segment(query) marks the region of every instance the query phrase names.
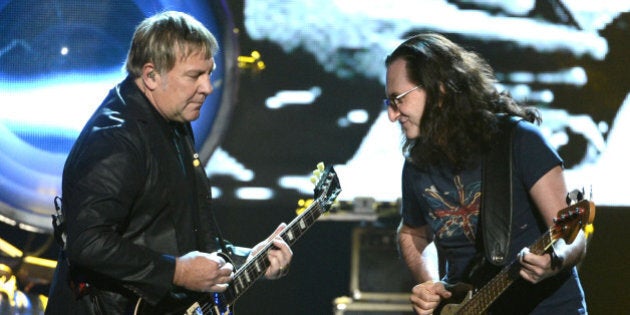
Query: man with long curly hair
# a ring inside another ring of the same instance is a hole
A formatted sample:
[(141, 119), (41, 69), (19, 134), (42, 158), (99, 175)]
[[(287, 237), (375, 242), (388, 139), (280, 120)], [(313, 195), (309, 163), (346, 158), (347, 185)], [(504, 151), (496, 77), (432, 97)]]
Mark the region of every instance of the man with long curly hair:
[[(425, 33), (408, 38), (386, 58), (386, 105), (390, 121), (399, 123), (404, 134), (403, 151), (405, 158), (402, 174), (402, 219), (398, 229), (398, 239), (401, 255), (419, 284), (412, 289), (411, 302), (417, 314), (431, 314), (438, 311), (445, 300), (453, 297), (452, 284), (487, 280), (495, 269), (517, 260), (519, 279), (489, 307), (490, 314), (585, 314), (586, 310), (584, 295), (575, 266), (585, 254), (586, 241), (582, 230), (570, 245), (561, 239), (549, 250), (540, 256), (528, 251), (528, 247), (552, 225), (557, 212), (566, 207), (567, 190), (564, 179), (562, 159), (546, 141), (537, 128), (542, 118), (534, 108), (520, 106), (506, 93), (497, 91), (493, 70), (479, 55), (465, 49), (439, 34)], [(512, 207), (507, 236), (509, 243), (503, 257), (489, 262), (484, 240), (484, 229), (497, 229), (496, 224), (482, 225), (483, 201), (503, 197), (490, 194), (484, 196), (484, 168), (494, 169), (498, 164), (484, 163), (486, 157), (496, 145), (498, 139), (505, 131), (511, 134), (509, 155), (503, 157), (511, 169), (511, 192)], [(431, 242), (435, 243), (443, 267), (440, 279), (422, 253)]]

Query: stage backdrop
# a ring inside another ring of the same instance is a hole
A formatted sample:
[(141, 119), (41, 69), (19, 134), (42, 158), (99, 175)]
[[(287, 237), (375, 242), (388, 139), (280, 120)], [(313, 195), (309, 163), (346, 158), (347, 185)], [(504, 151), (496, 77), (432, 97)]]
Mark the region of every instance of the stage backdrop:
[[(543, 114), (542, 130), (564, 159), (569, 188), (583, 188), (605, 212), (600, 227), (596, 217), (593, 253), (584, 263), (584, 284), (596, 310), (620, 304), (623, 288), (611, 285), (612, 277), (601, 284), (615, 290), (595, 289), (604, 271), (617, 270), (623, 277), (629, 273), (602, 257), (611, 257), (613, 241), (622, 249), (628, 246), (618, 224), (630, 205), (630, 195), (625, 190), (630, 130), (630, 76), (626, 75), (630, 60), (630, 1), (550, 0), (510, 1), (453, 0), (393, 1), (296, 0), (200, 1), (70, 1), (0, 0), (0, 127), (0, 236), (50, 258), (55, 258), (55, 247), (33, 249), (32, 238), (49, 236), (53, 197), (60, 195), (61, 173), (65, 159), (81, 128), (108, 90), (125, 77), (122, 66), (134, 26), (148, 15), (168, 8), (184, 11), (196, 16), (217, 35), (220, 45), (214, 92), (205, 104), (203, 118), (194, 123), (197, 147), (201, 151), (225, 233), (237, 243), (251, 246), (271, 232), (277, 223), (294, 218), (298, 200), (311, 197), (310, 172), (320, 160), (336, 166), (343, 190), (339, 199), (351, 208), (359, 198), (387, 205), (400, 197), (401, 147), (400, 127), (388, 121), (382, 103), (384, 92), (384, 57), (405, 38), (421, 31), (437, 31), (486, 58), (498, 75), (497, 86), (525, 104), (537, 106)], [(360, 220), (348, 222), (326, 221), (316, 225), (295, 248), (296, 259), (292, 274), (281, 283), (264, 282), (242, 301), (244, 310), (284, 310), (289, 314), (324, 314), (335, 296), (348, 293), (351, 227), (367, 223)], [(595, 290), (612, 293), (604, 297)]]

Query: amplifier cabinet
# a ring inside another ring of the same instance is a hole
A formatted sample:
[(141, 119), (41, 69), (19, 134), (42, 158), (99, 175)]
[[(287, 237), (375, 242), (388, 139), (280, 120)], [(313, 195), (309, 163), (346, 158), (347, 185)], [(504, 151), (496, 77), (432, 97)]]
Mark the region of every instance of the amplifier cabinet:
[(361, 301), (354, 300), (349, 297), (339, 297), (334, 300), (333, 311), (333, 315), (413, 315), (414, 313), (410, 303), (394, 302)]
[(354, 300), (399, 301), (408, 303), (411, 290), (416, 283), (404, 262), (399, 256), (397, 245), (395, 228), (363, 227), (358, 227), (353, 230), (350, 284), (351, 295)]

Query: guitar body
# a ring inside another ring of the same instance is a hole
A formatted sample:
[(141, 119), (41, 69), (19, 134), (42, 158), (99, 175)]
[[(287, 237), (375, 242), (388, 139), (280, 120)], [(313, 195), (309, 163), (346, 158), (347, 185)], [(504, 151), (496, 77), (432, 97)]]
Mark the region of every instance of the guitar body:
[[(154, 306), (146, 302), (142, 299), (138, 299), (134, 309), (134, 315), (153, 315), (157, 314), (172, 315), (234, 315), (232, 305), (229, 304), (226, 296), (222, 293), (203, 293), (190, 292), (186, 293), (181, 293), (177, 296), (167, 297), (158, 304)], [(218, 253), (225, 261), (234, 265), (233, 261), (229, 255), (222, 253)]]
[(451, 298), (444, 300), (441, 305), (436, 311), (437, 314), (442, 315), (454, 315), (458, 313), (461, 308), (463, 304), (472, 299), (474, 290), (473, 286), (465, 283), (458, 283), (454, 285), (447, 285), (446, 289), (452, 293)]
[[(141, 299), (138, 300), (134, 309), (134, 315), (153, 315), (157, 314), (172, 315), (202, 315), (234, 315), (233, 309), (231, 305), (223, 304), (223, 298), (220, 293), (208, 293), (207, 296), (201, 298), (189, 297), (179, 299), (173, 298), (154, 306)], [(203, 300), (207, 302), (201, 303), (197, 300)]]

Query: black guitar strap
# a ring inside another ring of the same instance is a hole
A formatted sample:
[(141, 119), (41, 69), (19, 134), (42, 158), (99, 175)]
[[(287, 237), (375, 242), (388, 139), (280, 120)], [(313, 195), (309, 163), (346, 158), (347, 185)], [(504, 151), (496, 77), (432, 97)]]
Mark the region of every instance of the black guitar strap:
[(511, 234), (513, 201), (512, 190), (512, 139), (516, 124), (521, 119), (503, 115), (499, 120), (500, 131), (495, 140), (490, 151), (483, 159), (482, 168), (481, 223), (484, 250), (487, 261), (497, 266), (503, 265), (507, 259)]

